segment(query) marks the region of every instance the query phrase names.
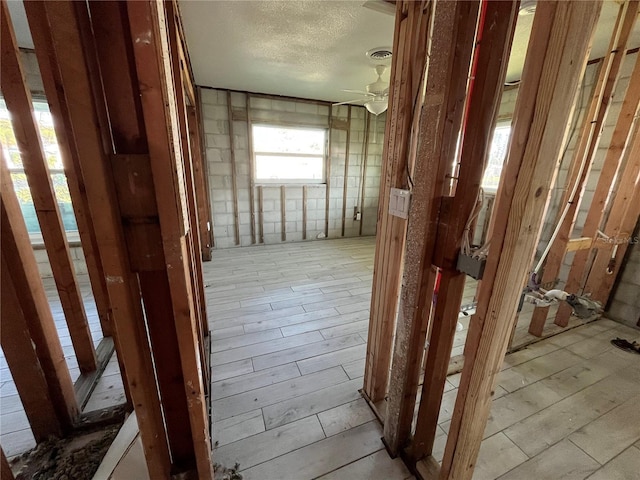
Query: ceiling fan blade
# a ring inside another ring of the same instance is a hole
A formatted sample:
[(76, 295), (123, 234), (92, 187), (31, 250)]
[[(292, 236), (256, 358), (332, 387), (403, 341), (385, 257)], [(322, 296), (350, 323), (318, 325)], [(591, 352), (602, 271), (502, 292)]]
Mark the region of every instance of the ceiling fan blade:
[(336, 103), (332, 104), (332, 106), (336, 106), (348, 104), (360, 103), (369, 100), (368, 98), (364, 98), (362, 99), (356, 99), (348, 101)]
[(353, 93), (368, 96), (374, 96), (374, 94), (372, 93), (359, 90), (343, 89), (341, 91), (349, 93)]

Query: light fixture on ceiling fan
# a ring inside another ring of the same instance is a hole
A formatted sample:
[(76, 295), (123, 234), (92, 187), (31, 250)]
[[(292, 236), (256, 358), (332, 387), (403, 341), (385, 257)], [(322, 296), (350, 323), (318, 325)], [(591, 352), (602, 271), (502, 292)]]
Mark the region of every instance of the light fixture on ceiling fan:
[(352, 90), (342, 90), (346, 92), (359, 94), (363, 96), (362, 98), (352, 100), (333, 104), (335, 106), (349, 104), (358, 104), (364, 102), (363, 105), (368, 111), (376, 116), (386, 111), (388, 107), (388, 95), (389, 83), (382, 80), (381, 76), (382, 76), (388, 67), (385, 65), (378, 65), (374, 67), (378, 77), (376, 81), (366, 86), (366, 91)]

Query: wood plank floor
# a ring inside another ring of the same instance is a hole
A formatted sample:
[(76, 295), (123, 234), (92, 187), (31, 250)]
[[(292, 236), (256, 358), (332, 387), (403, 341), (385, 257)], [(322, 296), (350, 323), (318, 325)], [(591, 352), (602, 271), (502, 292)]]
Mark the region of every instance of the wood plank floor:
[(382, 429), (358, 391), (363, 383), (375, 238), (359, 238), (253, 247), (213, 251), (213, 261), (203, 264), (211, 332), (212, 398), (215, 449), (214, 461), (230, 467), (237, 462), (245, 480), (365, 479), (402, 479), (413, 478), (401, 461), (389, 459), (381, 441)]
[[(214, 251), (213, 261), (203, 264), (211, 335), (212, 386), (211, 392), (216, 446), (214, 460), (230, 467), (238, 462), (245, 479), (275, 480), (336, 479), (413, 479), (400, 460), (390, 460), (380, 440), (382, 429), (357, 391), (362, 386), (375, 241), (372, 237), (252, 247)], [(639, 340), (639, 331), (604, 319), (560, 333), (507, 356), (496, 389), (496, 395), (474, 479), (583, 479), (600, 480), (637, 479), (640, 468), (640, 362), (637, 357), (613, 348), (608, 341), (616, 336)], [(1, 442), (10, 457), (31, 447), (34, 441), (2, 358)], [(113, 357), (86, 409), (96, 409), (115, 403), (123, 393), (117, 365)], [(461, 375), (449, 375), (440, 416), (435, 456), (441, 457)], [(63, 343), (68, 336), (52, 284), (48, 288)], [(84, 291), (96, 344), (101, 335), (86, 283)], [(462, 351), (469, 319), (461, 316), (454, 347)], [(78, 373), (69, 341), (66, 350), (71, 371)], [(464, 303), (472, 300), (476, 284), (468, 281)], [(551, 326), (546, 334), (557, 331)]]
[[(214, 423), (215, 461), (230, 466), (238, 462), (245, 479), (398, 479), (413, 478), (400, 462), (389, 458), (380, 441), (381, 429), (357, 391), (362, 385), (375, 239), (362, 238), (241, 248), (214, 251), (213, 261), (203, 265), (212, 342), (212, 404)], [(508, 478), (523, 480), (538, 478), (639, 478), (635, 476), (616, 476), (610, 472), (638, 472), (636, 451), (640, 443), (640, 422), (620, 423), (624, 417), (635, 419), (639, 412), (630, 412), (640, 399), (640, 363), (637, 358), (613, 348), (608, 341), (617, 335), (638, 339), (638, 332), (605, 319), (586, 325), (574, 320), (576, 327), (506, 356), (475, 479)], [(460, 374), (449, 376), (440, 417), (435, 456), (442, 456)], [(461, 317), (453, 354), (463, 349), (469, 318)], [(476, 282), (468, 281), (464, 302), (472, 301)], [(525, 338), (528, 322), (526, 311), (519, 322), (520, 337)], [(546, 335), (558, 332), (551, 320)], [(573, 459), (562, 463), (567, 455)]]
[[(35, 443), (29, 424), (3, 353), (0, 350), (0, 443), (8, 457), (18, 455), (34, 447)], [(123, 388), (116, 356), (112, 355), (109, 363), (84, 409), (85, 412), (91, 411), (119, 404), (125, 401)], [(79, 378), (80, 373), (68, 330), (53, 278), (44, 278), (43, 282), (50, 305), (69, 371), (74, 382)], [(87, 275), (78, 275), (78, 280), (93, 341), (95, 346), (99, 344), (103, 337), (100, 324)]]

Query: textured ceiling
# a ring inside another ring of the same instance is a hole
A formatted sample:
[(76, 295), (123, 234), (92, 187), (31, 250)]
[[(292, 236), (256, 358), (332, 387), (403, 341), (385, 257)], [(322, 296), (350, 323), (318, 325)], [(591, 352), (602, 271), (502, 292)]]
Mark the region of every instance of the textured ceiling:
[[(354, 94), (344, 93), (341, 89), (361, 90), (376, 79), (372, 63), (365, 55), (365, 51), (377, 47), (393, 45), (394, 16), (363, 7), (364, 0), (259, 0), (207, 1), (179, 0), (191, 59), (196, 80), (200, 85), (331, 101), (344, 101), (354, 98)], [(506, 80), (514, 81), (519, 79), (530, 33), (533, 16), (519, 16)], [(606, 52), (619, 7), (619, 1), (605, 1), (593, 44), (591, 58), (602, 57)], [(8, 3), (20, 47), (33, 48), (21, 0), (10, 0)], [(636, 24), (629, 47), (640, 47), (640, 20)]]
[[(205, 1), (179, 0), (196, 82), (201, 85), (332, 101), (344, 101), (355, 97), (340, 89), (362, 89), (376, 78), (364, 53), (373, 47), (393, 45), (394, 16), (362, 7), (364, 0), (344, 1), (310, 0), (286, 1)], [(508, 72), (507, 81), (514, 81), (520, 78), (533, 18), (529, 16), (519, 16)], [(610, 0), (604, 4), (592, 51), (592, 58), (602, 57), (606, 51), (619, 7), (617, 2)], [(636, 26), (631, 46), (640, 46), (640, 27)]]

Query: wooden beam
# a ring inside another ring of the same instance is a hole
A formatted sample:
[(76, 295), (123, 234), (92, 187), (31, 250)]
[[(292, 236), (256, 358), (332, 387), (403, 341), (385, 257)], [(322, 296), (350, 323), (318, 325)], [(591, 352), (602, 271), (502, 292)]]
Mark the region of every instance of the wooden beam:
[[(110, 157), (103, 149), (126, 143), (136, 146), (139, 154), (145, 142), (139, 135), (131, 135), (118, 124), (111, 128), (102, 115), (104, 111), (102, 81), (106, 92), (118, 92), (117, 86), (120, 81), (122, 88), (118, 100), (123, 103), (133, 100), (131, 83), (127, 83), (128, 70), (121, 68), (117, 54), (127, 55), (122, 26), (122, 5), (108, 2), (91, 3), (92, 17), (102, 20), (91, 26), (87, 3), (65, 1), (31, 3), (26, 6), (28, 16), (31, 9), (46, 9), (53, 47), (60, 76), (60, 87), (46, 90), (50, 101), (57, 100), (70, 142), (74, 142), (87, 190), (87, 198), (95, 229), (113, 311), (119, 355), (124, 362), (127, 382), (137, 418), (148, 468), (152, 478), (167, 478), (171, 469), (165, 429), (142, 307), (138, 280), (132, 272), (116, 195)], [(137, 128), (137, 115), (128, 115), (121, 109), (111, 108), (109, 118), (112, 122), (118, 119)], [(97, 77), (94, 40), (92, 32), (96, 34), (97, 44), (109, 54), (102, 64), (102, 79)], [(118, 75), (112, 75), (105, 62), (123, 71)], [(132, 109), (136, 111), (135, 102), (131, 102)]]
[(470, 324), (465, 350), (464, 366), (441, 468), (440, 479), (471, 480), (491, 405), (494, 382), (503, 360), (521, 292), (536, 249), (553, 179), (557, 175), (556, 162), (567, 134), (567, 125), (576, 97), (577, 88), (585, 70), (591, 38), (601, 9), (601, 2), (549, 2), (540, 2), (536, 11), (523, 72), (522, 85), (515, 108), (512, 139), (497, 195), (495, 209), (496, 217), (476, 314)]
[(50, 391), (34, 345), (31, 338), (26, 318), (18, 300), (18, 292), (14, 286), (3, 250), (1, 257), (1, 316), (2, 328), (0, 332), (0, 340), (3, 353), (12, 376), (34, 437), (38, 443), (45, 441), (50, 436), (61, 437), (65, 431), (63, 426), (59, 421), (53, 405), (53, 399)]
[(0, 237), (1, 249), (3, 253), (3, 267), (8, 269), (2, 275), (8, 275), (16, 291), (20, 314), (24, 315), (29, 335), (48, 385), (49, 394), (56, 417), (63, 431), (69, 431), (79, 412), (79, 409), (71, 377), (64, 359), (64, 355), (50, 307), (38, 269), (37, 264), (23, 217), (3, 153), (0, 150), (0, 186), (1, 208), (0, 224), (1, 230)]
[(0, 480), (16, 480), (13, 474), (10, 466), (5, 455), (4, 451), (0, 447)]
[(259, 243), (264, 245), (264, 217), (263, 219), (264, 214), (263, 207), (264, 203), (263, 196), (263, 187), (261, 184), (258, 188), (258, 196), (259, 230)]
[(24, 81), (25, 76), (22, 67), (18, 47), (6, 4), (2, 2), (2, 22), (0, 26), (2, 41), (1, 66), (1, 88), (7, 107), (10, 112), (14, 133), (20, 148), (22, 161), (51, 267), (79, 366), (82, 373), (92, 372), (96, 367), (96, 359), (94, 346), (68, 245), (37, 125), (33, 110), (31, 94)]
[[(542, 284), (556, 281), (562, 265), (568, 242), (574, 227), (586, 184), (592, 165), (611, 100), (619, 77), (624, 56), (634, 24), (638, 15), (639, 2), (635, 0), (626, 0), (620, 7), (619, 13), (606, 56), (603, 61), (588, 109), (585, 113), (583, 122), (566, 183), (568, 188), (559, 207), (561, 212), (567, 205), (567, 213), (561, 225), (557, 236), (549, 252), (542, 277)], [(530, 324), (529, 333), (541, 337), (550, 307), (535, 308)]]
[(361, 184), (361, 194), (359, 207), (361, 215), (359, 229), (359, 236), (363, 235), (364, 216), (366, 192), (366, 183), (369, 151), (370, 125), (371, 114), (365, 108), (365, 121), (363, 145), (363, 156), (362, 160), (363, 164)]
[[(483, 176), (490, 152), (492, 135), (495, 129), (517, 17), (517, 5), (512, 2), (487, 2), (482, 5), (476, 39), (476, 47), (472, 69), (473, 82), (469, 86), (469, 98), (462, 127), (461, 152), (457, 178), (453, 185), (455, 194), (448, 209), (447, 203), (442, 205), (441, 218), (437, 228), (434, 258), (434, 263), (442, 269), (429, 339), (422, 394), (415, 440), (411, 453), (415, 458), (431, 455), (437, 427), (437, 420), (449, 365), (466, 278), (456, 267), (463, 235), (473, 235), (468, 223), (476, 207)], [(455, 144), (452, 138), (448, 147), (455, 150)], [(441, 186), (447, 178), (441, 172)], [(466, 28), (471, 30), (474, 26), (466, 24)]]
[(302, 221), (302, 236), (303, 240), (307, 240), (307, 213), (308, 191), (308, 186), (304, 185), (302, 188), (302, 194), (303, 198), (302, 200), (303, 204)]
[(329, 108), (329, 123), (327, 144), (326, 151), (327, 150), (325, 168), (325, 228), (324, 230), (325, 238), (328, 238), (329, 234), (330, 208), (330, 198), (331, 184), (330, 180), (331, 176), (332, 150), (332, 141), (333, 137), (332, 133), (333, 127), (333, 104)]
[(284, 243), (287, 239), (286, 234), (286, 189), (284, 185), (280, 185), (280, 192), (281, 214), (281, 238)]
[[(175, 324), (191, 428), (198, 479), (213, 479), (213, 471), (207, 409), (202, 374), (203, 362), (198, 348), (197, 321), (195, 315), (189, 275), (184, 261), (189, 255), (186, 235), (188, 207), (185, 197), (184, 174), (184, 159), (173, 139), (178, 137), (179, 121), (177, 117), (174, 81), (169, 60), (164, 54), (170, 46), (166, 28), (167, 23), (162, 3), (133, 2), (126, 5), (138, 81), (141, 86), (141, 101), (154, 181), (156, 185), (156, 196), (166, 263)], [(135, 42), (139, 38), (146, 38), (146, 42)]]
[[(594, 237), (601, 225), (605, 213), (615, 193), (610, 193), (612, 184), (619, 175), (623, 160), (633, 137), (634, 130), (638, 128), (637, 118), (640, 113), (640, 55), (637, 55), (634, 69), (631, 75), (622, 105), (598, 181), (582, 231), (583, 237)], [(590, 252), (582, 249), (575, 254), (565, 287), (566, 291), (573, 293), (581, 293)], [(556, 314), (555, 323), (561, 326), (567, 326), (572, 309), (567, 305), (561, 304)]]
[[(74, 211), (76, 221), (95, 303), (102, 328), (103, 335), (107, 337), (112, 335), (111, 312), (104, 273), (101, 261), (97, 251), (97, 241), (93, 224), (93, 220), (89, 214), (89, 209), (86, 194), (86, 189), (78, 164), (77, 152), (73, 150), (66, 137), (64, 126), (56, 121), (54, 125), (57, 141), (60, 151)], [(46, 29), (40, 28), (40, 21), (47, 21), (41, 13), (30, 15), (30, 30), (36, 47), (35, 52), (40, 65), (50, 62), (53, 57), (50, 53), (51, 39), (46, 37)], [(51, 78), (43, 78), (43, 83), (54, 85), (56, 81), (56, 65), (51, 68), (40, 69), (42, 77), (49, 76)], [(48, 105), (54, 118), (59, 118), (60, 113), (54, 110), (58, 107), (55, 101)]]
[[(235, 244), (240, 246), (239, 220), (238, 203), (237, 169), (235, 154), (235, 140), (231, 100), (231, 92), (227, 90), (227, 101), (229, 124), (230, 159), (231, 163), (233, 204), (234, 226)], [(253, 135), (250, 130), (247, 135)]]
[(213, 243), (211, 235), (211, 225), (210, 202), (208, 179), (207, 159), (203, 151), (199, 110), (199, 99), (195, 106), (188, 107), (188, 118), (191, 149), (193, 164), (193, 171), (195, 182), (197, 206), (198, 210), (198, 219), (200, 226), (200, 240), (202, 261), (211, 261), (211, 251)]
[(2, 181), (0, 207), (2, 265), (0, 282), (2, 289), (0, 297), (2, 305), (0, 309), (2, 328), (0, 328), (2, 348), (36, 441), (45, 441), (50, 435), (61, 436), (70, 431), (78, 414), (78, 408), (73, 387), (60, 342), (44, 291), (27, 231), (4, 157), (0, 155)]
[[(407, 244), (392, 366), (393, 375), (389, 384), (387, 412), (384, 428), (386, 445), (393, 454), (398, 453), (409, 441), (420, 372), (431, 309), (437, 272), (432, 266), (435, 249), (442, 194), (453, 162), (460, 131), (478, 15), (479, 2), (463, 2), (443, 1), (435, 5), (433, 24), (428, 38), (430, 59), (426, 72), (426, 87), (421, 109), (418, 113), (419, 119), (412, 199), (407, 231)], [(425, 429), (415, 435), (428, 435)]]
[(584, 287), (584, 292), (590, 294), (594, 300), (600, 301), (605, 306), (612, 289), (626, 251), (630, 244), (635, 241), (633, 234), (640, 212), (640, 130), (638, 130), (632, 143), (626, 164), (621, 174), (614, 199), (603, 232), (609, 237), (609, 241), (598, 241), (599, 246)]
[(397, 2), (392, 65), (390, 79), (389, 109), (387, 113), (382, 165), (374, 271), (364, 382), (364, 393), (374, 403), (384, 399), (386, 393), (398, 299), (405, 241), (406, 220), (389, 214), (390, 188), (409, 188), (409, 164), (407, 160), (415, 103), (419, 96), (426, 59), (428, 24), (431, 2), (417, 2)]
[(181, 153), (183, 157), (184, 171), (189, 219), (189, 231), (186, 236), (189, 255), (187, 263), (191, 277), (191, 294), (193, 299), (198, 327), (198, 340), (197, 345), (200, 350), (200, 356), (205, 365), (202, 369), (203, 384), (207, 393), (209, 384), (209, 364), (205, 346), (205, 338), (209, 333), (201, 258), (195, 254), (201, 252), (199, 226), (197, 214), (198, 210), (192, 157), (189, 138), (186, 90), (183, 72), (180, 62), (185, 60), (177, 53), (181, 40), (179, 33), (180, 21), (177, 2), (173, 1), (165, 3), (169, 28), (169, 34), (168, 38), (171, 49), (173, 73), (176, 86), (177, 114), (181, 139)]
[(255, 215), (255, 177), (256, 173), (255, 166), (255, 159), (253, 141), (253, 139), (251, 105), (251, 95), (247, 93), (245, 96), (246, 100), (246, 120), (248, 145), (249, 167), (249, 192), (250, 214), (250, 221), (251, 243), (256, 244), (255, 227), (256, 222)]
[(590, 249), (594, 242), (593, 238), (589, 237), (579, 237), (581, 238), (570, 239), (567, 243), (566, 252), (578, 252)]
[(347, 206), (348, 177), (349, 170), (350, 156), (351, 127), (352, 106), (348, 104), (348, 111), (346, 135), (345, 161), (343, 179), (343, 187), (342, 210), (342, 215), (341, 236), (345, 237), (345, 230)]

